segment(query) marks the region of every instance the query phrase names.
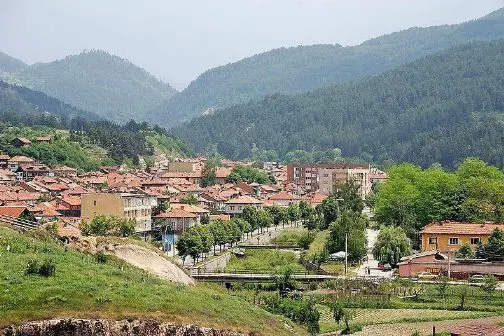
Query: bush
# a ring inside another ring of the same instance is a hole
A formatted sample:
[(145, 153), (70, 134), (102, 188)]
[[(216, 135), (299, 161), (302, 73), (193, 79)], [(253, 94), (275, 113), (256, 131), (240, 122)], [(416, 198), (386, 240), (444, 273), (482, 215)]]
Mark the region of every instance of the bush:
[(55, 270), (56, 268), (54, 263), (50, 260), (45, 260), (40, 267), (39, 270), (38, 274), (45, 277), (53, 276), (55, 274)]
[(25, 269), (25, 275), (38, 275), (46, 277), (53, 276), (55, 273), (55, 264), (50, 260), (45, 259), (44, 262), (40, 263), (39, 261), (35, 260), (30, 260), (27, 265)]
[(109, 256), (104, 253), (105, 252), (100, 251), (95, 254), (95, 259), (98, 263), (102, 264), (106, 264), (108, 262)]
[(38, 261), (36, 260), (29, 260), (25, 269), (25, 275), (33, 275), (38, 274), (40, 266)]

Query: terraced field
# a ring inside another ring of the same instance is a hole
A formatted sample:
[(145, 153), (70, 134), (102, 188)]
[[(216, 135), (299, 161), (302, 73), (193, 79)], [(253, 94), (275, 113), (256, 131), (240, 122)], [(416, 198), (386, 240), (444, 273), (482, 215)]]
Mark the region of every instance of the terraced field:
[[(418, 322), (431, 321), (439, 321), (465, 319), (472, 319), (492, 316), (496, 313), (483, 312), (461, 311), (438, 310), (418, 309), (356, 309), (357, 312), (356, 317), (350, 324), (359, 324), (363, 326), (370, 325), (370, 327), (377, 327), (386, 331), (390, 330), (391, 326), (410, 324), (418, 324)], [(320, 326), (323, 333), (331, 332), (343, 328), (343, 324), (338, 325), (334, 322), (331, 311), (328, 307), (320, 305), (316, 307), (321, 313)], [(408, 335), (412, 333), (398, 333), (396, 334), (386, 334), (389, 335)], [(383, 334), (368, 334), (375, 336), (379, 336)], [(432, 329), (432, 323), (426, 323), (430, 325)]]

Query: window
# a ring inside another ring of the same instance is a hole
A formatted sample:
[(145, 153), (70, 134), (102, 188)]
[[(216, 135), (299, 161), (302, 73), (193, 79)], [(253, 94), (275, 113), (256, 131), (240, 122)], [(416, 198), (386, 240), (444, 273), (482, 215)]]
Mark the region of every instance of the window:
[(98, 205), (97, 204), (96, 200), (94, 200), (93, 203), (94, 206)]
[(478, 245), (480, 242), (481, 241), (479, 237), (471, 237), (470, 240), (470, 244), (473, 245)]
[(429, 237), (429, 244), (437, 244), (437, 238), (435, 237)]
[(242, 206), (238, 206), (238, 210), (242, 210)]
[(325, 174), (322, 176), (327, 177), (329, 176), (329, 174)]
[(235, 206), (230, 206), (230, 210), (233, 211), (235, 208)]
[(452, 237), (448, 239), (448, 241), (449, 245), (458, 245), (459, 243), (459, 238), (457, 237)]

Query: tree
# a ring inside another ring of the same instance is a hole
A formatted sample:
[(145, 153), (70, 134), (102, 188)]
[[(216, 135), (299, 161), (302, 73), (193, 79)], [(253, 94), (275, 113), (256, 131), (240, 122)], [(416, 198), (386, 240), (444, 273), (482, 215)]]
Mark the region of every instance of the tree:
[(323, 200), (321, 204), (321, 209), (323, 216), (325, 226), (320, 229), (327, 229), (329, 225), (330, 224), (337, 220), (340, 214), (340, 209), (338, 201), (334, 196), (330, 196)]
[(460, 248), (456, 255), (457, 258), (464, 259), (469, 259), (474, 258), (475, 255), (473, 250), (471, 246), (467, 243), (464, 243)]
[[(214, 244), (218, 245), (219, 245), (220, 251), (222, 251), (222, 246), (228, 242), (228, 234), (227, 234), (224, 221), (220, 219), (218, 219), (211, 224), (209, 225), (211, 234), (212, 234), (214, 240)], [(214, 255), (215, 253), (215, 245), (214, 246)]]
[(202, 172), (202, 178), (200, 182), (200, 186), (204, 188), (210, 186), (217, 184), (217, 180), (216, 173), (217, 169), (220, 164), (220, 160), (216, 157), (210, 157), (206, 159)]
[(264, 228), (266, 228), (270, 227), (273, 223), (273, 218), (269, 212), (263, 209), (259, 209), (257, 212), (257, 214), (258, 224), (262, 232)]
[(333, 253), (345, 250), (345, 235), (348, 234), (348, 259), (351, 261), (359, 261), (367, 254), (365, 229), (366, 225), (366, 220), (358, 213), (345, 211), (341, 213), (341, 218), (331, 224), (329, 228), (330, 232), (327, 244), (328, 253)]
[(281, 213), (282, 209), (277, 205), (276, 204), (272, 206), (270, 206), (265, 208), (265, 210), (269, 212), (272, 217), (273, 221), (273, 226), (274, 224), (275, 228), (280, 224), (281, 220)]
[(469, 291), (467, 286), (461, 286), (459, 289), (459, 297), (460, 299), (459, 310), (464, 310), (464, 307), (467, 295), (469, 294)]
[(478, 259), (486, 259), (487, 257), (486, 253), (485, 248), (481, 241), (478, 244), (478, 246), (475, 253), (475, 257)]
[(354, 212), (361, 213), (364, 207), (364, 202), (361, 195), (360, 189), (360, 185), (352, 178), (348, 178), (344, 183), (338, 184), (334, 186), (335, 191), (334, 191), (332, 196), (336, 199), (341, 199), (339, 206), (341, 210), (349, 210)]
[(300, 214), (299, 207), (296, 205), (290, 205), (287, 209), (287, 214), (288, 212), (289, 219), (291, 222), (295, 222), (299, 220), (300, 216)]
[(485, 293), (486, 293), (488, 302), (490, 303), (492, 297), (498, 285), (498, 281), (496, 277), (492, 275), (488, 275), (484, 277), (484, 281), (481, 286), (481, 287)]
[(353, 310), (347, 309), (344, 307), (342, 303), (338, 302), (333, 302), (331, 305), (331, 310), (336, 324), (340, 324), (342, 322), (346, 323), (345, 324), (345, 328), (342, 333), (348, 333), (350, 330), (349, 322), (355, 317), (355, 313)]
[(193, 258), (193, 263), (195, 264), (198, 257), (204, 250), (206, 246), (205, 246), (199, 231), (198, 231), (197, 227), (191, 227), (183, 233), (179, 238), (176, 244), (178, 250), (183, 259), (188, 255)]
[(257, 229), (259, 228), (258, 215), (258, 209), (254, 207), (247, 205), (248, 206), (244, 206), (241, 217), (251, 225), (251, 227), (252, 231)]
[(189, 193), (180, 199), (180, 202), (184, 204), (194, 205), (198, 204), (198, 199), (196, 195), (193, 193), (191, 192)]
[(449, 285), (448, 280), (450, 280), (446, 277), (444, 276), (440, 276), (436, 278), (436, 289), (441, 297), (445, 300), (446, 291), (447, 291)]
[(251, 228), (251, 226), (248, 222), (241, 218), (235, 218), (231, 221), (235, 222), (241, 233), (242, 234), (250, 232)]
[(209, 227), (210, 226), (204, 225), (199, 225), (195, 227), (200, 236), (201, 242), (202, 244), (201, 253), (208, 253), (214, 245), (215, 244), (213, 236)]
[(299, 204), (299, 212), (300, 218), (303, 222), (303, 225), (306, 225), (306, 223), (310, 218), (312, 215), (314, 211), (314, 210), (306, 201), (302, 200)]
[(235, 166), (228, 177), (226, 178), (227, 182), (234, 183), (238, 183), (242, 182), (246, 183), (250, 183), (267, 184), (271, 182), (270, 178), (266, 172), (260, 169), (249, 166)]
[(394, 228), (390, 227), (381, 229), (379, 233), (374, 247), (373, 248), (373, 255), (376, 260), (383, 264), (389, 263), (393, 268), (398, 264), (402, 257), (406, 256), (411, 254), (411, 243), (409, 239), (402, 228), (398, 227)]
[(112, 216), (108, 216), (98, 215), (91, 220), (91, 222), (84, 221), (81, 227), (81, 231), (84, 236), (111, 236), (128, 237), (132, 237), (136, 236), (136, 223), (133, 219), (129, 219)]
[(496, 227), (492, 232), (485, 247), (487, 258), (497, 260), (501, 260), (504, 256), (504, 231)]

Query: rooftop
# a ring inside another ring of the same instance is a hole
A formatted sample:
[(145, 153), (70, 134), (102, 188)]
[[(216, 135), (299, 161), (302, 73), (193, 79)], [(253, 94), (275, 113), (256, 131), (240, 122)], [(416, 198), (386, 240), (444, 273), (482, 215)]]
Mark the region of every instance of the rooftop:
[(466, 235), (472, 234), (489, 235), (495, 228), (499, 228), (504, 230), (504, 224), (495, 224), (487, 223), (481, 224), (461, 222), (443, 221), (445, 222), (434, 222), (429, 224), (422, 229), (419, 233), (430, 234), (462, 234), (460, 235), (468, 234)]

